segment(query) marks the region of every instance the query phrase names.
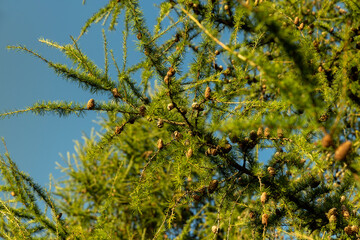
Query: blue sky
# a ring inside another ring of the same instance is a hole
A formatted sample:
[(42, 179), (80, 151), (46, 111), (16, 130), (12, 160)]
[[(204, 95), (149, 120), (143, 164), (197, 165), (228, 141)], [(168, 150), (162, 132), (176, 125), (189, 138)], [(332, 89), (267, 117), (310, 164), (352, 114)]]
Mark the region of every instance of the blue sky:
[[(12, 1), (0, 0), (0, 112), (25, 108), (40, 100), (52, 101), (63, 100), (85, 103), (91, 98), (106, 100), (106, 96), (94, 95), (79, 88), (75, 84), (58, 77), (47, 65), (31, 55), (6, 49), (7, 45), (24, 45), (28, 48), (36, 51), (45, 57), (55, 62), (67, 63), (66, 58), (56, 50), (48, 47), (38, 41), (39, 38), (49, 39), (62, 44), (71, 43), (70, 35), (76, 38), (85, 22), (90, 16), (108, 1), (100, 1), (88, 0), (84, 6), (81, 0), (64, 0), (60, 1), (44, 0), (22, 0)], [(50, 172), (57, 179), (63, 175), (56, 167), (55, 162), (64, 163), (59, 153), (65, 156), (67, 152), (74, 153), (74, 140), (82, 141), (81, 138), (84, 133), (90, 135), (91, 129), (101, 130), (93, 120), (98, 120), (100, 115), (92, 112), (84, 117), (71, 116), (66, 118), (60, 118), (54, 115), (37, 116), (31, 113), (27, 113), (0, 120), (0, 137), (4, 137), (10, 154), (21, 170), (28, 173), (39, 183), (44, 186), (48, 185)], [(82, 50), (102, 68), (104, 60), (103, 45), (101, 31), (102, 26), (98, 24), (91, 27), (88, 33), (83, 37), (79, 43)], [(122, 37), (120, 32), (107, 32), (110, 43), (118, 42), (113, 46), (115, 55), (121, 56), (121, 43)], [(153, 6), (154, 1), (146, 1), (146, 8)], [(0, 153), (4, 153), (4, 146), (0, 144)], [(119, 24), (120, 31), (122, 26), (120, 19)]]

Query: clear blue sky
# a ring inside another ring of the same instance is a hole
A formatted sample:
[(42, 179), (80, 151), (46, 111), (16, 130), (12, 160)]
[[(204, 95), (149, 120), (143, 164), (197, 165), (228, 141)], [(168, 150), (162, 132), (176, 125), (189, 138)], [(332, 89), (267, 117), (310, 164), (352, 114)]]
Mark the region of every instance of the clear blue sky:
[[(29, 48), (36, 51), (45, 57), (56, 62), (67, 63), (66, 59), (61, 53), (38, 42), (39, 38), (51, 39), (61, 44), (70, 43), (70, 35), (76, 38), (85, 22), (90, 16), (108, 1), (88, 0), (84, 6), (81, 0), (63, 0), (59, 1), (47, 0), (0, 0), (0, 112), (16, 109), (22, 109), (40, 100), (62, 100), (86, 103), (91, 98), (107, 100), (106, 96), (93, 95), (77, 87), (77, 84), (69, 82), (59, 77), (44, 63), (29, 54), (6, 49), (6, 45), (24, 45)], [(82, 118), (74, 116), (64, 118), (60, 118), (54, 115), (37, 116), (31, 113), (27, 113), (0, 120), (0, 137), (4, 137), (12, 159), (17, 163), (20, 169), (28, 173), (39, 183), (44, 186), (48, 185), (50, 172), (56, 179), (64, 175), (56, 167), (55, 162), (63, 163), (60, 153), (65, 156), (67, 152), (74, 153), (74, 140), (82, 141), (82, 133), (89, 135), (92, 128), (100, 129), (94, 121), (101, 116), (96, 113), (91, 113)], [(103, 67), (103, 46), (101, 32), (102, 26), (98, 24), (91, 27), (88, 33), (81, 39), (80, 44), (81, 49), (100, 66)], [(122, 37), (119, 32), (115, 33), (108, 33), (109, 40), (113, 47), (115, 55), (120, 56)], [(143, 1), (145, 14), (151, 14), (151, 9), (155, 1)], [(4, 148), (1, 143), (0, 152), (4, 153)], [(119, 24), (120, 31), (122, 26), (120, 19)]]

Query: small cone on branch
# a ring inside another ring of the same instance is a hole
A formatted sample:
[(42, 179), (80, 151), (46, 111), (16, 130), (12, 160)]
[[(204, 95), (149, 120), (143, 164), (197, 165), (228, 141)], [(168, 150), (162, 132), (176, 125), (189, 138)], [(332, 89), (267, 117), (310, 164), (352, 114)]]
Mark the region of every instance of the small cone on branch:
[(210, 99), (211, 97), (211, 89), (208, 85), (205, 91), (205, 99)]
[(157, 148), (160, 150), (163, 148), (164, 144), (163, 140), (161, 139), (160, 138), (157, 142)]
[(231, 151), (232, 147), (232, 145), (228, 143), (226, 143), (222, 148), (222, 152), (225, 153), (229, 153)]
[(131, 116), (128, 121), (130, 124), (134, 124), (135, 123), (136, 117)]
[(94, 109), (95, 105), (95, 103), (94, 99), (90, 99), (87, 104), (87, 109), (90, 110)]
[(333, 142), (332, 143), (332, 138), (330, 134), (326, 134), (323, 138), (321, 142), (323, 147), (326, 148), (331, 146)]
[(167, 74), (164, 78), (165, 85), (166, 83), (168, 85), (170, 83), (171, 77), (170, 78)]
[(268, 169), (267, 169), (270, 175), (273, 176), (276, 174), (276, 170), (272, 167), (268, 167)]
[(175, 107), (173, 103), (169, 103), (167, 106), (168, 111), (172, 111), (170, 110), (174, 109), (174, 107)]
[(194, 102), (193, 104), (192, 102), (192, 109), (200, 111), (203, 111), (205, 109), (198, 103)]
[(57, 219), (60, 219), (62, 217), (62, 213), (60, 213), (57, 215)]
[(336, 222), (337, 221), (337, 217), (335, 215), (331, 215), (329, 218), (329, 222), (332, 223)]
[(218, 227), (214, 225), (213, 227), (212, 225), (212, 231), (215, 235), (217, 233), (218, 229)]
[(344, 232), (349, 235), (352, 235), (353, 233), (352, 229), (351, 231), (351, 226), (347, 226), (344, 228)]
[(264, 137), (268, 138), (270, 135), (270, 130), (267, 126), (264, 131)]
[(254, 131), (256, 130), (252, 130), (250, 133), (250, 139), (254, 141), (256, 140), (258, 136), (257, 134), (258, 133)]
[(298, 28), (300, 31), (303, 30), (304, 27), (304, 23), (301, 23)]
[(267, 194), (266, 192), (263, 192), (260, 199), (262, 204), (265, 204), (267, 200), (268, 195)]
[(198, 202), (199, 201), (201, 200), (201, 195), (197, 194), (194, 193), (192, 196), (193, 199)]
[(263, 128), (261, 127), (259, 127), (257, 131), (257, 136), (260, 137), (263, 135)]
[(347, 154), (349, 153), (351, 149), (352, 143), (351, 141), (347, 141), (343, 143), (336, 149), (334, 158), (336, 159), (334, 160), (341, 161), (345, 159)]
[(177, 140), (180, 140), (182, 138), (182, 134), (180, 132), (176, 131), (175, 131), (173, 135), (175, 136), (173, 137)]
[(120, 98), (120, 95), (117, 88), (113, 88), (112, 91), (113, 97), (116, 98)]
[(328, 211), (327, 216), (329, 219), (333, 214), (334, 216), (337, 215), (337, 208), (332, 208)]
[(16, 195), (17, 194), (13, 191), (12, 190), (11, 194), (14, 198)]
[(294, 22), (295, 25), (298, 25), (299, 23), (299, 17), (295, 17)]
[(167, 76), (171, 77), (174, 76), (176, 71), (175, 70), (173, 67), (169, 67), (169, 69), (167, 73)]
[(351, 227), (351, 231), (356, 234), (359, 232), (359, 227), (355, 225), (352, 225)]
[(123, 129), (123, 127), (121, 126), (116, 126), (115, 130), (115, 134), (117, 135), (121, 133)]
[(256, 214), (255, 213), (251, 211), (252, 212), (249, 212), (250, 221), (251, 219), (252, 221), (256, 219)]
[(267, 226), (268, 222), (269, 215), (265, 213), (262, 215), (262, 224), (266, 226)]
[(146, 112), (146, 107), (145, 106), (141, 106), (140, 105), (139, 110), (140, 115), (144, 117)]
[(284, 137), (283, 130), (280, 128), (277, 129), (277, 134), (278, 138), (283, 138)]
[(161, 119), (159, 119), (157, 123), (157, 127), (160, 128), (162, 128), (164, 125), (164, 121)]
[(187, 159), (188, 158), (191, 158), (193, 154), (193, 151), (190, 147), (186, 154)]
[(204, 153), (208, 156), (209, 155), (215, 156), (219, 153), (218, 152), (216, 148), (208, 148), (206, 152)]
[(215, 179), (211, 181), (208, 187), (208, 190), (210, 194), (214, 192), (217, 188), (218, 186), (218, 182), (219, 184), (218, 180)]
[(142, 34), (139, 32), (137, 35), (137, 39), (140, 40), (142, 39)]

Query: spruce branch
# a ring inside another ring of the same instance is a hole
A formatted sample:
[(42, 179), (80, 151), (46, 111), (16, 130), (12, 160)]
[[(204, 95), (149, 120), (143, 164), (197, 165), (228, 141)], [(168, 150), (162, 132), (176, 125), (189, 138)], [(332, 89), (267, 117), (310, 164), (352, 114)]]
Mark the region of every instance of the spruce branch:
[(241, 60), (248, 63), (253, 67), (258, 69), (258, 70), (262, 72), (262, 68), (254, 62), (246, 57), (230, 49), (230, 48), (215, 37), (197, 20), (194, 16), (184, 9), (185, 8), (180, 7), (180, 10), (184, 12), (191, 20), (195, 22), (198, 27), (207, 35), (216, 42), (220, 46), (231, 54), (236, 56), (237, 57)]
[[(76, 41), (78, 41), (90, 27), (92, 24), (97, 23), (104, 19), (106, 20), (108, 15), (113, 14), (113, 18), (112, 18), (109, 29), (113, 31), (116, 24), (118, 22), (116, 21), (118, 16), (121, 12), (121, 10), (124, 6), (123, 2), (118, 3), (117, 1), (113, 0), (112, 0), (97, 12), (92, 15), (86, 22), (84, 26), (83, 26), (79, 35)], [(104, 23), (106, 22), (105, 20)]]
[(151, 162), (155, 160), (160, 150), (166, 147), (167, 146), (168, 146), (174, 141), (176, 140), (171, 140), (171, 141), (165, 144), (162, 148), (157, 150), (148, 160), (146, 164), (144, 166), (142, 170), (140, 175), (139, 182), (141, 182), (145, 174), (145, 172), (148, 167), (151, 163)]
[[(49, 67), (53, 69), (56, 73), (66, 79), (78, 82), (81, 87), (86, 90), (88, 89), (92, 92), (95, 93), (99, 91), (109, 91), (115, 87), (114, 83), (107, 80), (104, 76), (98, 78), (92, 74), (87, 73), (78, 71), (73, 69), (70, 69), (65, 65), (58, 63), (54, 63), (46, 59), (32, 50), (28, 49), (24, 46), (8, 46), (9, 49), (13, 49), (20, 50), (27, 52), (39, 58), (49, 65)], [(84, 60), (85, 67), (88, 63), (79, 51), (81, 57), (79, 58)], [(90, 68), (87, 69), (90, 70)]]
[(62, 222), (59, 223), (61, 224), (60, 228), (50, 221), (40, 209), (38, 205), (37, 201), (33, 193), (36, 193), (45, 204), (50, 207), (56, 215), (59, 211), (52, 200), (47, 196), (42, 188), (38, 184), (34, 183), (30, 177), (19, 171), (15, 163), (11, 159), (8, 153), (6, 153), (7, 161), (0, 155), (1, 162), (0, 167), (2, 174), (5, 178), (6, 182), (11, 185), (15, 192), (17, 200), (21, 202), (26, 208), (20, 209), (15, 209), (10, 207), (6, 207), (7, 211), (11, 210), (12, 214), (23, 219), (34, 221), (41, 225), (30, 230), (30, 231), (35, 232), (39, 231), (43, 229), (47, 229), (54, 233), (58, 233), (63, 240), (67, 234), (65, 230), (64, 226)]

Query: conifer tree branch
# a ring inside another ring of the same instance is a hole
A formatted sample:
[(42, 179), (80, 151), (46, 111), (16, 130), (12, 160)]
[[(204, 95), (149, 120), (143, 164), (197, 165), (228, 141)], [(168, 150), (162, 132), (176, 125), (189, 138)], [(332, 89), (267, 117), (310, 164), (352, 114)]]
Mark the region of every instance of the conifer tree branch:
[(36, 103), (31, 107), (25, 109), (13, 111), (8, 112), (0, 114), (0, 118), (10, 117), (12, 115), (16, 115), (22, 113), (29, 112), (33, 112), (36, 114), (43, 115), (48, 112), (56, 114), (62, 117), (67, 116), (71, 114), (75, 114), (79, 116), (83, 116), (87, 111), (112, 112), (132, 114), (137, 114), (137, 112), (128, 110), (116, 104), (110, 103), (97, 103), (94, 109), (88, 109), (84, 106), (85, 104), (61, 102), (50, 102), (52, 101), (46, 102), (45, 101)]
[(191, 20), (195, 22), (198, 27), (207, 35), (212, 39), (219, 45), (224, 49), (233, 55), (234, 55), (243, 61), (249, 63), (252, 67), (256, 68), (260, 71), (262, 71), (262, 68), (254, 62), (246, 57), (242, 55), (239, 53), (235, 52), (211, 34), (195, 17), (187, 11), (184, 8), (180, 7), (181, 11), (183, 11)]

